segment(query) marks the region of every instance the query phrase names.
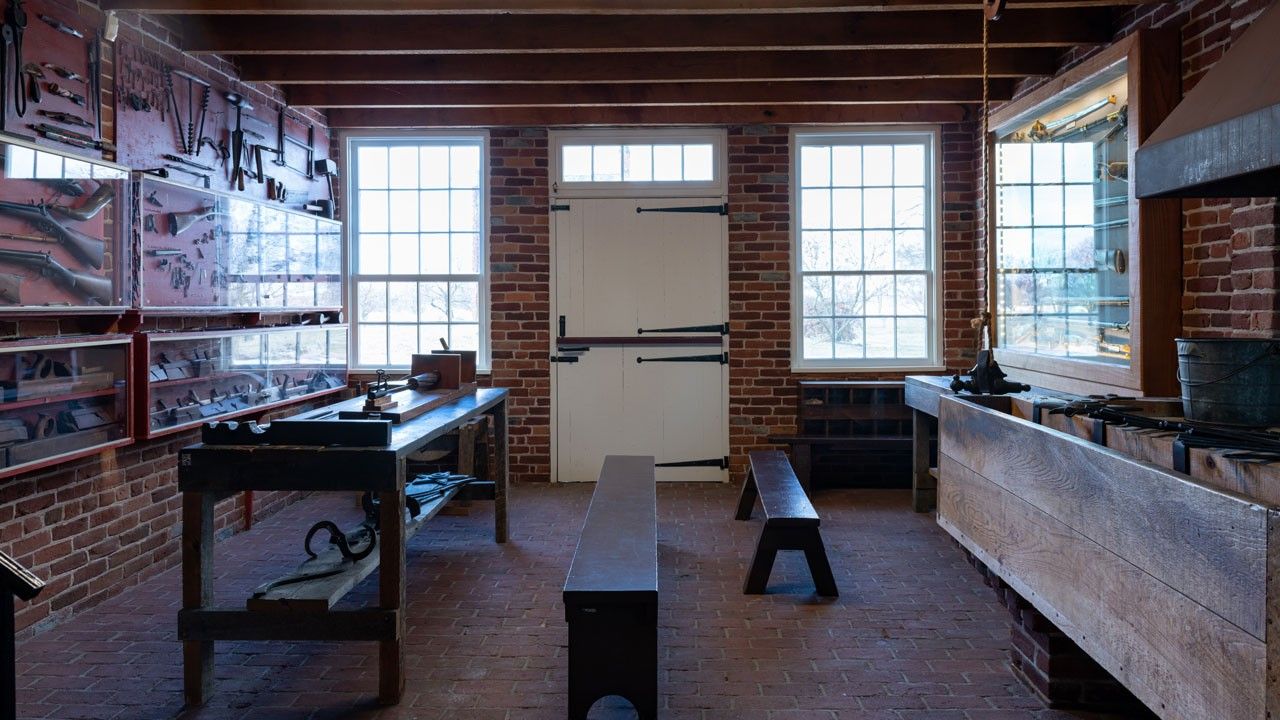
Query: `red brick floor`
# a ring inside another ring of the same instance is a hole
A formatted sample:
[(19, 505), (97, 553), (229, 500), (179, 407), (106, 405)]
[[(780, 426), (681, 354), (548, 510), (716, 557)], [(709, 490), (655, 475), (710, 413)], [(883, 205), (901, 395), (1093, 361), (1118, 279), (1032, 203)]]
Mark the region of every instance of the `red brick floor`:
[[(1008, 615), (931, 516), (912, 513), (904, 491), (832, 490), (815, 499), (841, 595), (835, 602), (815, 597), (800, 553), (780, 553), (768, 595), (748, 597), (739, 592), (760, 523), (731, 520), (737, 488), (725, 485), (664, 485), (659, 488), (660, 624), (662, 718), (703, 720), (878, 719), (987, 720), (1077, 717), (1047, 709), (1012, 677), (1007, 666)], [(175, 637), (175, 615), (180, 603), (180, 574), (172, 569), (63, 625), (19, 644), (19, 718), (115, 719), (176, 718), (271, 720), (354, 718), (562, 719), (566, 716), (565, 631), (560, 593), (592, 487), (534, 485), (513, 489), (510, 543), (493, 544), (491, 504), (478, 503), (468, 517), (438, 517), (411, 541), (409, 551), (409, 674), (404, 701), (394, 709), (375, 706), (376, 660), (373, 643), (219, 643), (215, 694), (207, 707), (182, 714), (180, 649)], [(218, 602), (239, 604), (250, 589), (302, 560), (301, 539), (312, 520), (356, 517), (350, 498), (329, 496), (305, 500), (217, 546)], [(634, 717), (626, 703), (601, 701), (592, 718)], [(344, 606), (368, 603), (375, 597), (372, 577), (344, 600)]]

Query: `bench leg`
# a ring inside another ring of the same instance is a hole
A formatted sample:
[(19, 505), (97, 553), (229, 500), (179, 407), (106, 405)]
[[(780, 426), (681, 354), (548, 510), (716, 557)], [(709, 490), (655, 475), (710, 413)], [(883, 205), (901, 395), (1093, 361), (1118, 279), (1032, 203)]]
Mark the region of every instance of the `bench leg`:
[(565, 609), (568, 625), (568, 720), (586, 720), (591, 707), (602, 697), (616, 695), (624, 698), (634, 706), (641, 720), (656, 720), (658, 701), (658, 638), (656, 605), (623, 605), (584, 607), (573, 605)]
[(805, 443), (797, 443), (793, 445), (792, 463), (795, 474), (807, 497), (812, 495), (811, 478), (812, 456), (811, 444)]
[(803, 550), (818, 595), (826, 597), (838, 597), (839, 593), (818, 528), (771, 527), (767, 523), (762, 531), (744, 587), (744, 594), (764, 594), (778, 550)]
[(764, 594), (766, 589), (779, 546), (775, 529), (770, 528), (767, 524), (762, 530), (744, 586), (743, 594)]
[(752, 471), (749, 469), (742, 487), (735, 517), (736, 520), (749, 520), (758, 495), (756, 483)]
[(817, 594), (826, 597), (838, 597), (838, 591), (818, 528), (813, 528), (803, 550), (814, 582)]

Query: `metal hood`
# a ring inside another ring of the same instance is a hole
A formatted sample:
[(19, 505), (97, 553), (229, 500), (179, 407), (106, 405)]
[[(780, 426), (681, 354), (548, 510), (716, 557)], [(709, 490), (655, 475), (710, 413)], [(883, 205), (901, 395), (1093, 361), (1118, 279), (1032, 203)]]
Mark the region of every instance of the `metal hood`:
[(1275, 2), (1261, 14), (1137, 150), (1133, 174), (1137, 198), (1164, 197), (1251, 197), (1280, 195), (1280, 2)]

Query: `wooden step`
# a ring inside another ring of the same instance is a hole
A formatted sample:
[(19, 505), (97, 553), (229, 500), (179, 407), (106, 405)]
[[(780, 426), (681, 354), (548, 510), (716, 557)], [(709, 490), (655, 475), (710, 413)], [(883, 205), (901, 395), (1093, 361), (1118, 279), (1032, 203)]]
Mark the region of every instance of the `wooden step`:
[[(327, 612), (344, 596), (378, 567), (381, 549), (375, 548), (374, 553), (354, 563), (347, 562), (348, 567), (338, 574), (290, 584), (275, 588), (259, 597), (249, 597), (246, 602), (246, 609), (259, 612), (289, 612), (318, 613)], [(406, 519), (405, 538), (406, 542), (432, 517), (457, 494), (459, 488), (452, 488), (439, 498), (423, 504), (421, 514), (415, 519)], [(302, 562), (291, 575), (320, 569), (343, 561), (341, 554), (335, 545), (318, 552), (318, 557)]]

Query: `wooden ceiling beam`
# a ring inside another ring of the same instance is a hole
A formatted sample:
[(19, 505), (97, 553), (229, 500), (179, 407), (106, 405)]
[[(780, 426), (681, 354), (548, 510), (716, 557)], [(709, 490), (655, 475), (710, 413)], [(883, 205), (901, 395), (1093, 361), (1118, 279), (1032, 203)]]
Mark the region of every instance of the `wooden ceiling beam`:
[[(135, 11), (154, 14), (213, 15), (318, 15), (503, 14), (531, 14), (554, 13), (593, 14), (699, 14), (724, 12), (770, 14), (839, 11), (874, 12), (887, 9), (938, 10), (974, 8), (974, 0), (483, 0), (312, 0), (98, 0), (104, 10)], [(1161, 0), (1013, 0), (1006, 6), (1011, 9), (1057, 7), (1093, 7), (1150, 4)]]
[(377, 128), (482, 127), (636, 125), (817, 124), (949, 123), (973, 119), (975, 112), (968, 106), (956, 104), (916, 104), (908, 105), (776, 106), (714, 106), (507, 108), (420, 108), (332, 109), (327, 114), (330, 128), (342, 129)]
[[(973, 49), (882, 49), (837, 51), (770, 51), (651, 53), (401, 56), (261, 55), (233, 56), (246, 82), (299, 83), (550, 82), (630, 82), (810, 80), (892, 78), (981, 77), (981, 51)], [(997, 48), (990, 53), (991, 77), (1020, 77), (1052, 74), (1057, 66), (1058, 54), (1050, 48)]]
[[(542, 15), (535, 17), (513, 15), (377, 16), (344, 17), (339, 25), (330, 17), (261, 17), (247, 23), (243, 17), (227, 16), (189, 18), (183, 23), (182, 42), (187, 52), (229, 54), (431, 54), (520, 52), (524, 53), (688, 49), (825, 49), (885, 47), (978, 47), (981, 43), (980, 14), (975, 11), (950, 10), (928, 13), (889, 11), (874, 13), (824, 13), (773, 15), (731, 14), (696, 16)], [(1012, 10), (991, 27), (991, 44), (1000, 47), (1069, 46), (1109, 42), (1113, 34), (1113, 12), (1106, 8)]]
[[(419, 107), (639, 106), (735, 104), (758, 105), (785, 104), (831, 105), (840, 104), (944, 103), (978, 102), (982, 99), (981, 82), (972, 78), (918, 79), (730, 83), (496, 84), (420, 84), (352, 85), (299, 84), (286, 86), (289, 105), (326, 108)], [(1011, 79), (996, 79), (991, 86), (992, 101), (1010, 100), (1014, 85)]]

